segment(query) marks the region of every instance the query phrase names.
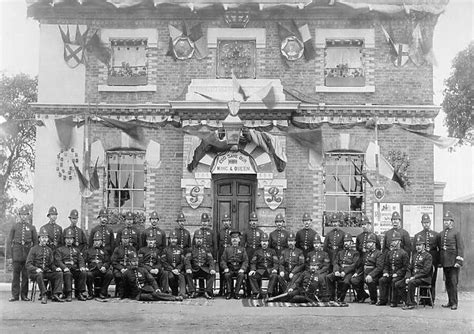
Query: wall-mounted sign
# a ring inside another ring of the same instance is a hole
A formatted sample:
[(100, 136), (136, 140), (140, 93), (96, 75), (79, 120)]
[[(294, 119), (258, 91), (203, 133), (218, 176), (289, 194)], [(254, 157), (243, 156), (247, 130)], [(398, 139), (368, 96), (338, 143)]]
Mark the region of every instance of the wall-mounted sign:
[(374, 190), (374, 195), (377, 200), (377, 201), (381, 201), (384, 197), (385, 193), (385, 191), (384, 187), (375, 187)]
[(271, 210), (275, 210), (279, 207), (283, 200), (283, 187), (279, 186), (272, 186), (268, 187), (264, 187), (264, 195), (265, 203)]
[(185, 196), (187, 202), (191, 208), (195, 209), (199, 207), (203, 201), (204, 197), (204, 186), (198, 185), (186, 185), (185, 190), (186, 191)]
[(256, 174), (256, 169), (253, 161), (251, 157), (239, 152), (230, 151), (223, 154), (218, 155), (214, 160), (213, 164), (211, 167), (211, 174)]

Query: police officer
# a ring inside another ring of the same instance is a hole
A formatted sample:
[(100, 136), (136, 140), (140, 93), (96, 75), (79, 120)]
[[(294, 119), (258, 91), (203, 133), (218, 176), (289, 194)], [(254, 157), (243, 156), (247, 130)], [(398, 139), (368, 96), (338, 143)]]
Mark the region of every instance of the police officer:
[[(227, 213), (222, 216), (221, 223), (223, 224), (223, 228), (219, 231), (218, 238), (218, 264), (221, 261), (225, 248), (231, 246), (231, 235), (230, 237), (232, 223), (230, 217)], [(219, 295), (223, 294), (225, 285), (224, 274), (221, 266), (219, 274), (220, 280)]]
[(433, 268), (433, 273), (431, 283), (431, 296), (434, 303), (435, 298), (436, 282), (438, 270), (439, 260), (439, 233), (436, 232), (430, 229), (431, 224), (431, 220), (429, 214), (423, 214), (421, 218), (421, 222), (423, 229), (415, 235), (414, 239), (417, 240), (417, 236), (422, 236), (425, 241), (425, 250), (429, 252), (432, 256)]
[[(373, 233), (373, 228), (372, 224), (369, 219), (365, 214), (362, 214), (362, 215), (359, 222), (361, 227), (363, 231), (356, 237), (356, 249), (359, 253), (361, 258), (362, 257), (363, 257), (365, 252), (367, 251), (367, 245), (366, 247), (368, 236)], [(376, 249), (381, 249), (381, 246), (380, 239), (376, 234)]]
[(243, 236), (243, 242), (246, 248), (249, 259), (253, 257), (254, 252), (261, 247), (261, 237), (264, 233), (263, 230), (258, 227), (258, 218), (255, 212), (251, 212), (249, 220), (249, 229), (245, 230)]
[(440, 257), (440, 265), (442, 266), (445, 277), (445, 284), (448, 297), (448, 303), (442, 306), (446, 308), (451, 308), (451, 310), (456, 310), (458, 306), (458, 300), (457, 287), (459, 275), (459, 271), (463, 264), (464, 246), (460, 232), (454, 229), (454, 217), (448, 210), (443, 217), (444, 230), (439, 235)]
[(276, 229), (270, 233), (269, 247), (275, 250), (278, 257), (280, 257), (282, 251), (288, 247), (288, 236), (289, 232), (284, 229), (284, 225), (285, 221), (283, 215), (280, 213), (276, 215), (275, 220)]
[(185, 230), (184, 226), (186, 222), (186, 219), (183, 213), (179, 213), (176, 221), (178, 225), (174, 230), (176, 233), (177, 241), (177, 245), (186, 253), (190, 251), (191, 247), (191, 237), (190, 233), (186, 228)]
[(124, 289), (124, 293), (123, 297), (143, 301), (157, 301), (161, 300), (168, 301), (181, 301), (184, 299), (180, 296), (173, 296), (173, 295), (161, 292), (156, 282), (152, 276), (145, 268), (138, 265), (138, 257), (133, 253), (130, 258), (130, 268), (123, 274)]
[(328, 253), (331, 263), (330, 267), (330, 271), (332, 271), (336, 256), (340, 250), (344, 249), (344, 232), (338, 227), (342, 225), (344, 218), (342, 211), (337, 213), (333, 213), (330, 218), (333, 228), (325, 237), (324, 243), (323, 250)]
[[(400, 246), (401, 242), (401, 235), (396, 231), (395, 234), (392, 238), (391, 249), (386, 255), (384, 265), (383, 274), (379, 281), (379, 300), (376, 305), (379, 306), (387, 305), (390, 297), (390, 307), (398, 307), (399, 295), (397, 286), (397, 282), (405, 279), (405, 275), (409, 265), (410, 257)], [(391, 298), (389, 295), (389, 287), (391, 287)]]
[(26, 259), (31, 248), (37, 244), (38, 237), (37, 235), (36, 228), (29, 222), (30, 216), (29, 209), (25, 206), (20, 208), (19, 213), (20, 221), (13, 225), (10, 231), (6, 250), (7, 252), (6, 256), (12, 264), (13, 270), (13, 275), (11, 289), (12, 297), (8, 300), (11, 302), (19, 300), (20, 296), (23, 301), (29, 301), (28, 294), (28, 274), (26, 266)]
[(314, 250), (313, 245), (317, 232), (311, 228), (312, 222), (312, 218), (308, 213), (304, 213), (302, 219), (303, 224), (303, 228), (296, 232), (296, 247), (302, 250), (305, 258), (307, 257), (308, 253)]
[(168, 247), (165, 248), (161, 256), (162, 265), (165, 273), (168, 275), (168, 281), (174, 296), (179, 294), (181, 297), (186, 298), (186, 293), (185, 278), (183, 274), (184, 262), (184, 257), (185, 253), (183, 249), (178, 245), (178, 234), (176, 230), (170, 232), (169, 238), (169, 242)]
[(261, 248), (256, 250), (250, 262), (250, 267), (249, 278), (252, 291), (252, 298), (257, 300), (259, 296), (263, 297), (261, 286), (261, 280), (265, 277), (269, 279), (268, 288), (268, 297), (272, 297), (274, 292), (274, 288), (278, 278), (279, 261), (275, 251), (268, 247), (269, 243), (269, 237), (267, 233), (263, 233), (261, 237)]
[(86, 269), (83, 257), (79, 249), (74, 246), (75, 242), (74, 238), (75, 238), (73, 230), (69, 228), (65, 236), (65, 245), (56, 249), (54, 256), (56, 265), (63, 271), (64, 288), (63, 290), (66, 298), (66, 302), (72, 302), (72, 278), (75, 282), (75, 292), (77, 300), (85, 301), (86, 297), (84, 296), (86, 279)]
[(128, 237), (129, 235), (129, 244), (130, 244), (134, 247), (136, 251), (140, 248), (141, 244), (140, 233), (138, 229), (134, 226), (134, 216), (132, 212), (129, 211), (125, 213), (125, 226), (117, 232), (117, 240), (122, 240), (122, 235), (126, 230), (127, 232)]
[(142, 247), (138, 252), (139, 266), (145, 268), (159, 284), (161, 291), (165, 293), (170, 293), (169, 289), (168, 276), (164, 271), (162, 266), (161, 257), (161, 252), (157, 245), (158, 240), (162, 240), (162, 234), (154, 234), (157, 232), (151, 229), (149, 229), (146, 238), (147, 246)]
[(76, 209), (72, 209), (74, 210), (71, 210), (68, 218), (69, 218), (71, 225), (66, 228), (63, 231), (63, 244), (65, 244), (65, 238), (68, 230), (72, 230), (74, 232), (72, 232), (74, 236), (74, 246), (79, 249), (81, 253), (87, 250), (88, 246), (88, 241), (85, 233), (81, 228), (77, 227), (78, 218), (79, 218), (78, 212)]
[[(353, 242), (351, 234), (347, 233), (344, 236), (344, 249), (338, 252), (336, 256), (332, 273), (327, 276), (329, 291), (330, 301), (344, 302), (346, 294), (350, 286), (352, 278), (359, 260), (360, 255), (357, 250), (354, 250), (352, 246)], [(340, 288), (336, 300), (335, 297), (336, 284), (340, 283)]]
[(156, 241), (156, 247), (161, 253), (166, 246), (166, 235), (165, 231), (158, 227), (159, 218), (157, 211), (152, 211), (149, 218), (151, 226), (145, 229), (141, 234), (140, 243), (142, 248), (147, 245), (147, 236), (151, 235), (150, 232), (155, 235)]
[[(367, 253), (363, 256), (362, 260), (358, 263), (356, 271), (351, 279), (351, 283), (356, 291), (357, 297), (357, 302), (363, 303), (368, 296), (371, 299), (370, 303), (375, 305), (377, 301), (377, 289), (378, 281), (383, 272), (384, 256), (380, 250), (377, 250), (375, 245), (376, 241), (375, 235), (371, 234), (368, 238), (367, 243)], [(364, 289), (364, 282), (367, 284), (369, 292), (369, 296)]]
[(194, 235), (194, 240), (195, 244), (190, 253), (187, 254), (185, 258), (186, 279), (191, 298), (196, 298), (196, 288), (193, 279), (202, 278), (206, 279), (206, 288), (204, 294), (206, 299), (213, 299), (213, 287), (216, 273), (215, 262), (211, 252), (208, 248), (204, 246), (204, 236), (203, 232), (200, 228)]
[[(248, 266), (248, 257), (245, 248), (239, 245), (241, 233), (238, 231), (232, 231), (230, 235), (231, 241), (231, 245), (225, 248), (221, 257), (220, 265), (227, 287), (226, 299), (241, 299), (239, 292), (243, 282)], [(236, 278), (235, 289), (233, 283), (233, 278)]]
[[(87, 270), (87, 277), (86, 281), (88, 292), (88, 300), (92, 299), (96, 296), (103, 300), (107, 298), (108, 294), (108, 288), (113, 278), (113, 274), (111, 268), (110, 255), (104, 248), (102, 242), (103, 238), (100, 231), (97, 231), (93, 237), (93, 246), (84, 252), (84, 258)], [(94, 286), (98, 281), (99, 281), (100, 286)]]
[(385, 232), (384, 236), (383, 241), (382, 251), (385, 253), (389, 251), (392, 239), (396, 232), (400, 233), (401, 238), (401, 242), (400, 247), (406, 251), (409, 255), (412, 249), (411, 242), (409, 234), (406, 230), (402, 228), (401, 224), (402, 222), (400, 214), (396, 211), (393, 211), (391, 219), (392, 225), (393, 227)]
[(279, 272), (278, 281), (283, 291), (286, 291), (291, 282), (297, 279), (299, 275), (301, 275), (305, 268), (305, 260), (304, 255), (302, 250), (296, 247), (296, 235), (291, 232), (288, 235), (288, 248), (283, 249), (279, 257)]
[(102, 246), (109, 256), (111, 256), (114, 250), (115, 246), (115, 239), (113, 230), (108, 226), (107, 227), (108, 221), (108, 213), (106, 208), (102, 208), (99, 212), (98, 217), (100, 224), (92, 228), (90, 232), (89, 241), (89, 247), (93, 247), (94, 243), (93, 239), (96, 233), (99, 232), (102, 238)]
[(40, 292), (42, 305), (47, 303), (46, 288), (44, 281), (46, 279), (51, 282), (52, 288), (52, 300), (58, 302), (64, 302), (60, 297), (61, 291), (63, 284), (63, 274), (61, 268), (55, 266), (54, 262), (53, 251), (47, 246), (49, 239), (48, 231), (44, 228), (40, 228), (39, 237), (39, 245), (33, 246), (30, 250), (26, 261), (26, 265), (30, 279), (37, 282)]
[(216, 254), (217, 252), (217, 240), (215, 232), (210, 228), (210, 216), (206, 213), (202, 213), (201, 218), (201, 227), (194, 233), (193, 242), (193, 246), (196, 246), (196, 235), (200, 230), (202, 237), (202, 246), (206, 249), (210, 251), (213, 256), (213, 258), (217, 258)]
[(59, 247), (63, 245), (62, 230), (61, 226), (58, 225), (56, 221), (57, 221), (58, 213), (56, 207), (51, 206), (48, 211), (47, 217), (49, 218), (49, 222), (42, 226), (47, 232), (49, 237), (48, 242), (48, 246), (54, 251)]
[[(419, 236), (415, 241), (415, 245), (416, 253), (412, 257), (410, 265), (406, 273), (404, 285), (402, 284), (395, 284), (398, 286), (399, 290), (405, 301), (406, 305), (401, 309), (407, 310), (414, 309), (416, 304), (415, 299), (415, 293), (416, 287), (425, 284), (430, 284), (432, 272), (432, 256), (425, 249), (425, 241), (422, 236)], [(404, 291), (407, 290), (407, 293)]]
[(121, 244), (116, 247), (111, 257), (111, 261), (113, 266), (113, 272), (114, 278), (116, 285), (116, 293), (121, 299), (125, 298), (124, 296), (123, 275), (128, 269), (130, 265), (130, 260), (131, 256), (136, 256), (135, 248), (131, 243), (131, 238), (130, 238), (128, 229), (124, 229), (121, 236)]

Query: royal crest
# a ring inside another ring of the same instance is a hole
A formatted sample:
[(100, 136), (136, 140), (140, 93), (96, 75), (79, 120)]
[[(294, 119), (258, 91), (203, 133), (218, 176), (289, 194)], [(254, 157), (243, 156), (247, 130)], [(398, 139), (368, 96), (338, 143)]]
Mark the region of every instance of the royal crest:
[(199, 207), (203, 201), (204, 197), (204, 186), (196, 185), (189, 185), (191, 186), (186, 186), (185, 190), (186, 194), (185, 197), (187, 202), (191, 208), (195, 209)]
[(282, 202), (283, 200), (283, 187), (273, 186), (269, 186), (271, 187), (264, 187), (264, 197), (266, 205), (272, 210), (274, 210), (278, 208)]

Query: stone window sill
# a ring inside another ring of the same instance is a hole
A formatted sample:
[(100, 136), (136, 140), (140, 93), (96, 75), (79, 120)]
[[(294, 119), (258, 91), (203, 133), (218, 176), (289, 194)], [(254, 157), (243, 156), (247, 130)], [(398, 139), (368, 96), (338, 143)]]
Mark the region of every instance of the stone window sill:
[(334, 87), (320, 86), (316, 86), (315, 92), (337, 93), (371, 93), (375, 92), (375, 86), (354, 87)]
[(103, 85), (99, 85), (98, 87), (98, 91), (101, 92), (156, 92), (157, 90), (157, 86), (155, 85), (132, 86), (115, 86)]

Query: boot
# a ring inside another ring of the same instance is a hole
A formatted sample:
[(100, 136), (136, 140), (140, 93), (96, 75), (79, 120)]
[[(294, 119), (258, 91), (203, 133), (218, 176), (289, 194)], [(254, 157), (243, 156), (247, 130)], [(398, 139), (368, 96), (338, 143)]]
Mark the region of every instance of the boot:
[(69, 292), (65, 294), (67, 295), (66, 296), (65, 301), (67, 302), (71, 302), (72, 300), (72, 294), (73, 293)]

